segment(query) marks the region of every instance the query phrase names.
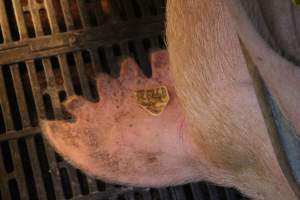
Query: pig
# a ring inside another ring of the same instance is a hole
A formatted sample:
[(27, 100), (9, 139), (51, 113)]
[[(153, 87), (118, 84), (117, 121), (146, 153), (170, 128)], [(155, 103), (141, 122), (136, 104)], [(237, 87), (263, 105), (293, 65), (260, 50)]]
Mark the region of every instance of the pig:
[[(150, 54), (152, 73), (151, 78), (145, 77), (133, 59), (127, 58), (121, 62), (119, 78), (113, 78), (102, 73), (96, 79), (100, 102), (91, 102), (79, 96), (70, 97), (63, 103), (64, 109), (73, 116), (68, 120), (39, 120), (44, 135), (52, 146), (68, 161), (88, 174), (109, 182), (142, 187), (158, 187), (174, 185), (203, 180), (236, 188), (246, 195), (254, 199), (285, 199), (290, 200), (297, 199), (298, 194), (285, 172), (272, 137), (273, 127), (262, 95), (254, 65), (258, 62), (255, 57), (259, 49), (251, 45), (251, 38), (243, 29), (245, 16), (237, 1), (207, 0), (168, 0), (167, 5), (167, 39), (168, 51), (162, 50)], [(255, 63), (249, 64), (249, 59)]]

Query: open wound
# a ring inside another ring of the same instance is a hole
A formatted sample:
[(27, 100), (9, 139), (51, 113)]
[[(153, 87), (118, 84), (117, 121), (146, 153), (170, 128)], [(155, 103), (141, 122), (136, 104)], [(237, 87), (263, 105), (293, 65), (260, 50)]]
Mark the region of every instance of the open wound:
[(157, 116), (161, 114), (162, 113), (169, 102), (170, 98), (168, 92), (168, 90), (166, 86), (163, 86), (152, 89), (147, 89), (139, 90), (135, 92), (138, 105), (141, 106), (141, 107), (152, 115)]

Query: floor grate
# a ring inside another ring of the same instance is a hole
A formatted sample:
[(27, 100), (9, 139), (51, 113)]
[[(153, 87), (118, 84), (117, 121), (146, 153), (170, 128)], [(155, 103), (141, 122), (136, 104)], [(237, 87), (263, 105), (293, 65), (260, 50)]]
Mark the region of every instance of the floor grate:
[(198, 183), (172, 188), (154, 189), (129, 188), (116, 185), (111, 185), (87, 176), (64, 161), (60, 156), (56, 154), (42, 137), (38, 125), (38, 118), (58, 119), (64, 116), (60, 103), (69, 96), (76, 94), (93, 101), (98, 99), (95, 87), (94, 74), (103, 71), (115, 76), (118, 72), (117, 60), (124, 56), (133, 56), (146, 74), (151, 75), (148, 59), (150, 49), (164, 49), (163, 28), (165, 0), (33, 0), (0, 0), (0, 126), (0, 200), (25, 200), (50, 199), (96, 200), (103, 199), (115, 200), (154, 199), (170, 200), (209, 199), (217, 200), (225, 199), (232, 200), (243, 199), (241, 195), (231, 189), (220, 188), (206, 183)]

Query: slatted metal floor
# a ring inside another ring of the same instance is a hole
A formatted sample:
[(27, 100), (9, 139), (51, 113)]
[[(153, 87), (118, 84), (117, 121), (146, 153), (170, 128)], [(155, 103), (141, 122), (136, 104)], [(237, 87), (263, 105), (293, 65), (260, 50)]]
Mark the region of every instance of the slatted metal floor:
[(72, 199), (76, 200), (93, 199), (97, 200), (106, 199), (167, 199), (186, 200), (211, 199), (216, 200), (223, 199), (234, 200), (244, 198), (233, 190), (214, 186), (206, 183), (197, 183), (173, 188), (151, 189), (131, 188), (108, 184), (87, 176), (64, 161), (60, 156), (56, 154), (42, 137), (38, 123), (38, 118), (60, 119), (63, 115), (60, 103), (70, 95), (81, 95), (92, 101), (97, 100), (98, 96), (95, 90), (94, 75), (99, 72), (106, 72), (116, 76), (118, 69), (117, 61), (122, 56), (133, 56), (146, 74), (150, 72), (148, 57), (149, 50), (165, 48), (163, 36), (165, 0), (0, 0), (0, 148), (0, 200)]

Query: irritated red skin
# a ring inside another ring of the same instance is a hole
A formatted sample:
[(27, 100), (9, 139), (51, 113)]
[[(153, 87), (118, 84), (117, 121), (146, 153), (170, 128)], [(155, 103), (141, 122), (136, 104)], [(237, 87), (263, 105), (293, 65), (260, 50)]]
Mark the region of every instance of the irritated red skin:
[[(76, 166), (90, 174), (111, 182), (139, 186), (151, 186), (155, 187), (182, 183), (193, 180), (198, 170), (204, 170), (204, 166), (201, 166), (200, 161), (196, 161), (194, 146), (187, 129), (184, 115), (175, 92), (172, 81), (169, 75), (169, 64), (166, 50), (151, 54), (152, 72), (152, 77), (148, 78), (143, 75), (138, 66), (132, 59), (127, 59), (122, 62), (120, 76), (117, 80), (102, 73), (97, 79), (98, 90), (100, 97), (100, 101), (96, 103), (89, 102), (81, 97), (71, 97), (64, 104), (65, 108), (75, 117), (75, 122), (42, 120), (41, 125), (44, 134), (59, 153)], [(169, 91), (170, 101), (160, 116), (153, 116), (139, 106), (136, 100), (135, 91), (142, 89), (151, 89), (166, 85)]]

